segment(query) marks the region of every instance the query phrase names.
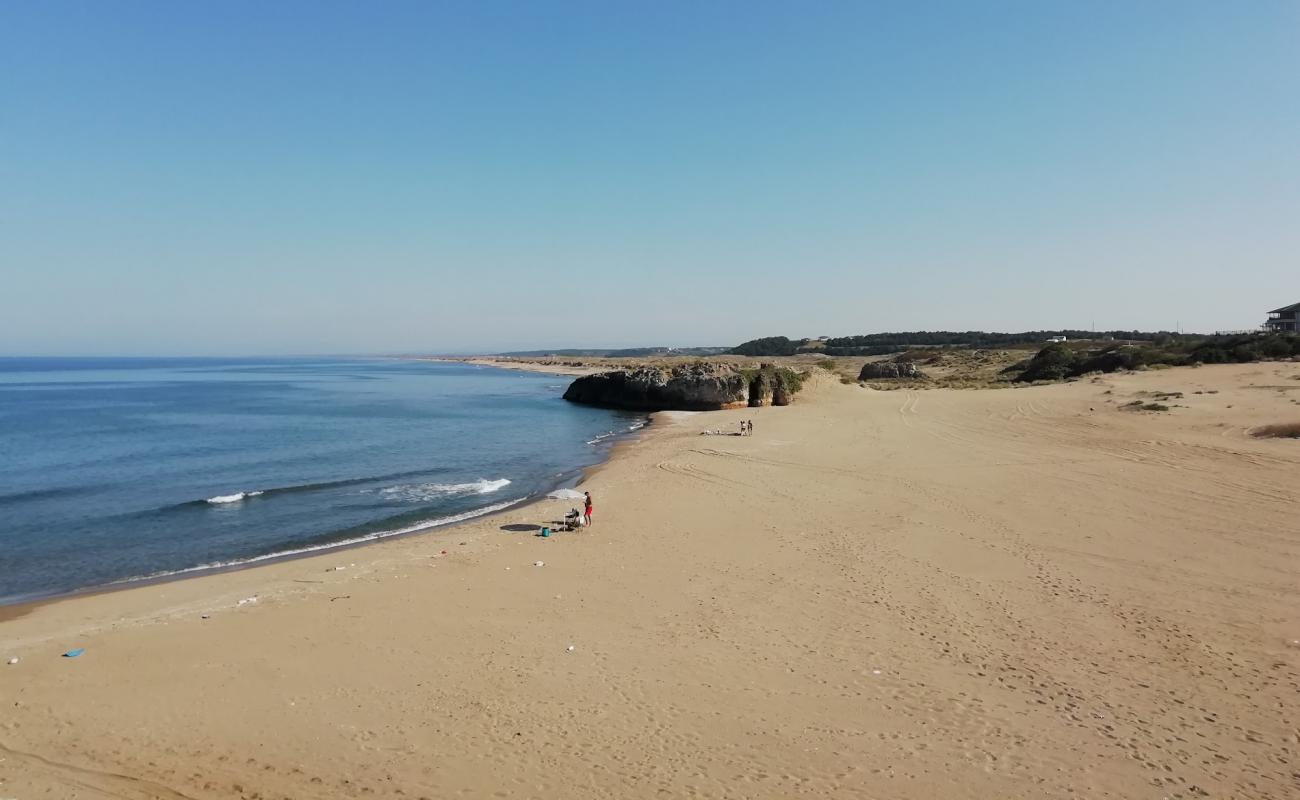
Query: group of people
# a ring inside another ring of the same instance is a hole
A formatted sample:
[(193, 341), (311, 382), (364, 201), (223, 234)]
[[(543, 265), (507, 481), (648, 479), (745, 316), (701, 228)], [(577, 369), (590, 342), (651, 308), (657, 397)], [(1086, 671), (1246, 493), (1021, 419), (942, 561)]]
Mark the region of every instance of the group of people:
[(574, 530), (579, 527), (588, 527), (592, 524), (593, 506), (593, 501), (590, 492), (584, 492), (584, 510), (580, 516), (576, 508), (567, 513), (565, 517), (565, 527), (570, 530)]
[(747, 436), (753, 434), (753, 425), (752, 420), (740, 421), (740, 433), (728, 432), (723, 429), (709, 429), (701, 431), (701, 435), (722, 436)]

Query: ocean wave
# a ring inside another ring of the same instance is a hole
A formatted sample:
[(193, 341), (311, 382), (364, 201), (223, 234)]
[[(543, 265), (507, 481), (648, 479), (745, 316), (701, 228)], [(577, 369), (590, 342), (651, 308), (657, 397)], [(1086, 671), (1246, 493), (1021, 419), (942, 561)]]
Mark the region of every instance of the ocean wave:
[(495, 480), (481, 479), (473, 482), (452, 484), (438, 483), (408, 484), (388, 487), (378, 490), (378, 494), (387, 499), (409, 502), (418, 502), (457, 496), (493, 493), (511, 484), (511, 479), (500, 478)]
[(186, 568), (131, 577), (111, 582), (106, 586), (114, 586), (148, 580), (154, 580), (199, 572), (240, 567), (265, 561), (285, 558), (334, 549), (432, 529), (462, 522), (481, 516), (503, 510), (522, 501), (515, 499), (452, 515), (423, 521), (399, 528), (374, 532), (363, 535), (238, 559), (207, 563)]
[(184, 502), (151, 510), (143, 513), (153, 513), (197, 506), (235, 502), (253, 496), (274, 496), (285, 494), (320, 491), (376, 482), (430, 474), (439, 470), (420, 470), (390, 473), (382, 475), (352, 478), (267, 488), (253, 492), (246, 492)]
[(0, 505), (13, 504), (68, 497), (92, 491), (100, 487), (92, 486), (74, 486), (70, 487), (54, 487), (4, 493), (0, 493)]
[(586, 441), (586, 444), (591, 445), (596, 445), (616, 435), (616, 432), (612, 431), (608, 431), (598, 435), (591, 440)]
[(227, 504), (239, 502), (249, 498), (256, 497), (265, 493), (260, 491), (239, 492), (234, 494), (216, 496), (208, 498), (203, 502), (210, 504)]
[(586, 441), (586, 444), (594, 446), (602, 443), (623, 433), (631, 433), (642, 429), (648, 423), (648, 419), (641, 419), (632, 422), (625, 428), (621, 431), (612, 430), (599, 434), (592, 439)]

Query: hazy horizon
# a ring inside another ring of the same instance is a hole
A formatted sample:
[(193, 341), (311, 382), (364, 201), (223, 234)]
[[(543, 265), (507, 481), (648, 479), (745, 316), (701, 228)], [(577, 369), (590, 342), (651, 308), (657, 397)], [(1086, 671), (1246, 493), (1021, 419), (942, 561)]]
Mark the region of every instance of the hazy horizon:
[(831, 3), (810, 7), (765, 3), (528, 6), (510, 3), (386, 4), (380, 9), (289, 1), (276, 4), (14, 4), (1, 11), (0, 262), (0, 354), (19, 356), (473, 353), (564, 348), (733, 345), (754, 337), (844, 335), (903, 330), (1219, 330), (1257, 327), (1268, 310), (1300, 299), (1300, 5), (1292, 2), (1095, 4)]

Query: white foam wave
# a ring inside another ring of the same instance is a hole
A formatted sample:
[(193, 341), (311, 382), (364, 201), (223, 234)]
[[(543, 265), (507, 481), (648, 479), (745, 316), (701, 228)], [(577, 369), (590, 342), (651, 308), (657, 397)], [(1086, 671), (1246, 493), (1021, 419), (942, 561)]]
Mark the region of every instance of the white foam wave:
[(491, 494), (511, 484), (511, 480), (504, 478), (494, 480), (481, 479), (470, 483), (446, 484), (439, 483), (407, 484), (388, 487), (379, 490), (379, 494), (388, 499), (413, 502), (424, 501), (440, 498), (477, 494)]
[(589, 445), (595, 445), (617, 434), (613, 431), (609, 431), (598, 435), (593, 439), (586, 442)]
[(263, 494), (263, 491), (252, 491), (250, 492), (240, 492), (229, 495), (215, 496), (207, 499), (206, 502), (210, 504), (226, 504), (239, 502), (247, 498), (255, 497)]
[(209, 563), (182, 569), (126, 578), (107, 584), (116, 585), (163, 578), (198, 572), (242, 566), (275, 559), (279, 559), (355, 545), (390, 537), (404, 535), (454, 524), (499, 511), (521, 502), (521, 500), (512, 500), (449, 516), (428, 520), (398, 529), (377, 532), (347, 539), (240, 559)]

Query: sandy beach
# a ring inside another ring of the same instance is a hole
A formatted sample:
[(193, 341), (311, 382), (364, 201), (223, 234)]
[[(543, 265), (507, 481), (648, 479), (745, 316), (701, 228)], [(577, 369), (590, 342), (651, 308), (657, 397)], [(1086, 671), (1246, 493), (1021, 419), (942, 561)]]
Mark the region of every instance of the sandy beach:
[[(528, 527), (559, 517), (569, 504), (543, 501), (447, 530), (250, 569), (13, 609), (0, 622), (0, 667), (0, 798), (653, 798), (1296, 798), (1300, 786), (1300, 440), (1252, 438), (1256, 426), (1300, 421), (1300, 364), (1264, 363), (1170, 369), (999, 391), (878, 391), (816, 379), (791, 407), (659, 416), (641, 441), (625, 445), (583, 484), (597, 498), (593, 529), (539, 539)], [(754, 437), (700, 436), (702, 429), (734, 429), (741, 419), (754, 420)], [(1126, 409), (1164, 393), (1168, 412)]]

